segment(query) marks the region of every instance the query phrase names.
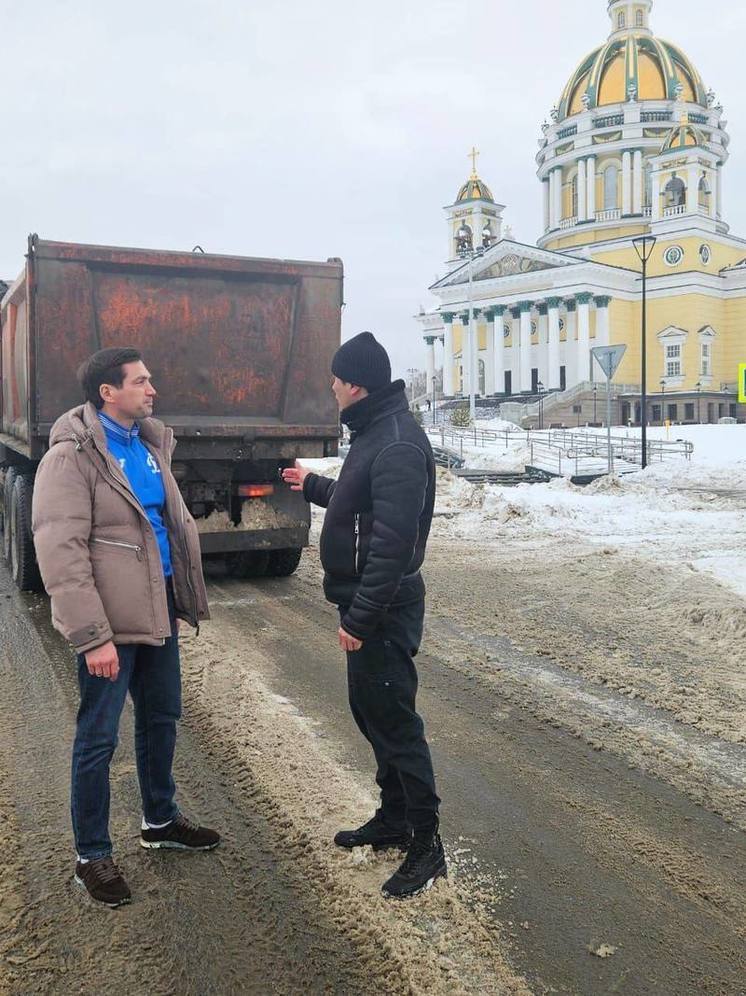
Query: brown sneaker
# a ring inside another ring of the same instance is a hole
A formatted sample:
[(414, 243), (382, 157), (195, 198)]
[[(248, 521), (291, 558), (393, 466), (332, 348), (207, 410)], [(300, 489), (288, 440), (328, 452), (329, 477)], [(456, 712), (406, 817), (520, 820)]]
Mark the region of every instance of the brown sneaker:
[(131, 899), (131, 892), (124, 878), (111, 857), (104, 857), (84, 862), (77, 861), (74, 879), (77, 884), (84, 887), (92, 899), (112, 908), (129, 903)]
[(161, 828), (154, 829), (150, 828), (141, 830), (140, 842), (142, 847), (150, 849), (168, 848), (195, 851), (213, 850), (220, 843), (220, 835), (216, 831), (199, 826), (186, 819), (183, 815), (177, 814), (173, 821)]

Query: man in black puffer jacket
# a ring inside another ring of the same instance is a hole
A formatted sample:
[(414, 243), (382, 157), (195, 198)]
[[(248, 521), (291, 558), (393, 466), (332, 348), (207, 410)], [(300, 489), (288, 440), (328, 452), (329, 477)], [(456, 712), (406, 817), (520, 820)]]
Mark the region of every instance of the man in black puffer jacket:
[(423, 723), (416, 710), (417, 675), (413, 660), (422, 639), (425, 587), (420, 571), (432, 519), (435, 491), (435, 467), (429, 441), (409, 410), (402, 380), (392, 383), (389, 357), (370, 332), (364, 332), (342, 345), (332, 361), (333, 384), (343, 423), (350, 428), (351, 446), (337, 482), (309, 472), (298, 465), (283, 472), (284, 479), (303, 493), (306, 500), (327, 509), (320, 544), (326, 598), (340, 608), (339, 644), (347, 654), (349, 701), (355, 721), (374, 751), (382, 803), (373, 818), (356, 830), (338, 832), (335, 844), (347, 848), (370, 844), (377, 850), (393, 847), (408, 850), (402, 866), (383, 886), (384, 896), (403, 898), (418, 893), (446, 874), (446, 863), (438, 831), (438, 798)]

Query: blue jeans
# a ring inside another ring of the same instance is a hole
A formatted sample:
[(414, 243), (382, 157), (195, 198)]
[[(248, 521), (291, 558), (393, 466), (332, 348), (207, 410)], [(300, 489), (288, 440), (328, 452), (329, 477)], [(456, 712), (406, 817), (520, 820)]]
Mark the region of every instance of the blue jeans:
[(144, 815), (147, 823), (164, 824), (177, 815), (172, 767), (176, 737), (176, 725), (181, 713), (181, 690), (178, 636), (169, 584), (169, 605), (173, 633), (163, 646), (117, 645), (120, 668), (116, 682), (89, 675), (84, 655), (78, 655), (78, 675), (81, 698), (72, 761), (71, 815), (77, 853), (81, 858), (92, 859), (111, 855), (112, 847), (109, 831), (110, 786), (110, 763), (118, 741), (119, 723), (128, 689), (133, 700), (135, 719), (135, 754)]

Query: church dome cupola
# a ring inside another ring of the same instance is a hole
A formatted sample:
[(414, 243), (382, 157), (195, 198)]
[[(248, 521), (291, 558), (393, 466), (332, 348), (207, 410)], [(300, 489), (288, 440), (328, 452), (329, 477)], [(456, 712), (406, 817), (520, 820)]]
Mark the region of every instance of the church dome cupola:
[(455, 202), (445, 208), (448, 224), (448, 256), (449, 262), (458, 259), (465, 249), (479, 247), (486, 249), (501, 238), (502, 230), (502, 212), (505, 206), (496, 203), (489, 187), (478, 175), (476, 167), (476, 160), (480, 153), (473, 147), (468, 157), (472, 159), (472, 169), (469, 177), (459, 190)]

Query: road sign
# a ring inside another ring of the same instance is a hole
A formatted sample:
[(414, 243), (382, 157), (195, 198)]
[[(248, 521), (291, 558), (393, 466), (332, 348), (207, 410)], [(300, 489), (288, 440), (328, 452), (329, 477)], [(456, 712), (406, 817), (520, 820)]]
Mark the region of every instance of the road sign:
[(591, 349), (592, 354), (608, 379), (613, 377), (626, 351), (626, 345), (614, 345), (608, 346), (595, 347)]
[(739, 379), (738, 383), (739, 387), (739, 403), (746, 403), (746, 363), (739, 365)]

